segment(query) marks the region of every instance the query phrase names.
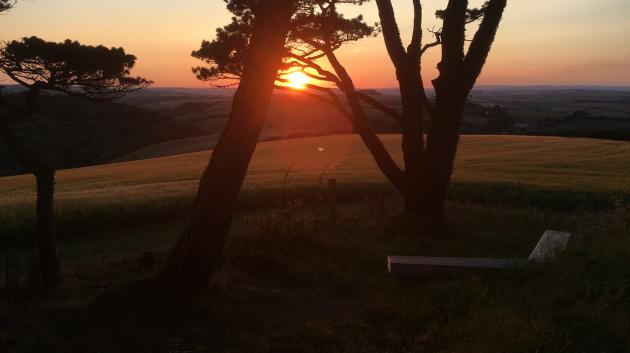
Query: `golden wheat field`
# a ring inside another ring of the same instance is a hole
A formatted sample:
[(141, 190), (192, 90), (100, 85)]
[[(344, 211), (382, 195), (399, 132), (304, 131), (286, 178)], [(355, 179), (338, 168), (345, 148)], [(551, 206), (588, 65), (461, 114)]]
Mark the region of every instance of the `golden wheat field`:
[[(630, 193), (630, 143), (604, 140), (546, 137), (504, 136), (463, 136), (459, 149), (454, 179), (458, 182), (511, 183), (567, 190)], [(210, 151), (60, 171), (57, 180), (57, 200), (61, 203), (124, 203), (128, 201), (158, 202), (159, 200), (193, 194), (200, 174), (208, 160)], [(322, 178), (337, 178), (340, 184), (378, 182), (385, 181), (358, 136), (352, 135), (331, 136), (264, 142), (258, 145), (245, 184), (245, 189), (252, 190), (269, 188), (317, 185)], [(7, 210), (13, 206), (28, 204), (34, 199), (34, 180), (30, 175), (0, 178), (0, 208)], [(382, 139), (397, 160), (401, 160), (400, 135), (381, 135)]]

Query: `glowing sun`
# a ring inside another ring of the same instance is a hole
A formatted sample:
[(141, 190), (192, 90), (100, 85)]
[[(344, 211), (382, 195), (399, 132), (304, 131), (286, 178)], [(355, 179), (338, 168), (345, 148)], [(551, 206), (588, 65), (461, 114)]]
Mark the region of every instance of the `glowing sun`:
[(305, 89), (307, 84), (310, 82), (310, 78), (305, 74), (302, 72), (298, 71), (289, 74), (284, 77), (288, 82), (286, 84), (290, 87), (296, 89)]

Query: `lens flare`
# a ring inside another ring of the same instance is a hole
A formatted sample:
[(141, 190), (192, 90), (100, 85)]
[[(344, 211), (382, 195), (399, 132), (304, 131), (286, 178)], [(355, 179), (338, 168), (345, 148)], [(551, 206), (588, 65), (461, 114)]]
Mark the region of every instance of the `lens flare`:
[(306, 84), (310, 83), (310, 78), (305, 74), (302, 72), (299, 71), (288, 74), (284, 78), (288, 81), (286, 85), (292, 88), (301, 90), (306, 88)]

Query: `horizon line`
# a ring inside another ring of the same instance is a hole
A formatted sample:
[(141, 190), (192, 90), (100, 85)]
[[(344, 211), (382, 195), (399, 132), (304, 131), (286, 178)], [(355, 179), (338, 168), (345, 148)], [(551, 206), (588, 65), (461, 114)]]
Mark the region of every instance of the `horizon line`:
[[(626, 84), (484, 84), (476, 85), (472, 89), (479, 88), (570, 88), (574, 87), (589, 88), (605, 88), (630, 89), (630, 83)], [(234, 90), (238, 87), (214, 87), (210, 86), (206, 87), (192, 86), (182, 86), (156, 85), (147, 87), (146, 89), (187, 89), (210, 90)], [(360, 90), (366, 90), (370, 89), (375, 90), (385, 90), (400, 89), (396, 86), (374, 87), (365, 86), (367, 87), (356, 87)], [(7, 84), (0, 84), (0, 88), (17, 87), (24, 87), (16, 83), (9, 83)], [(424, 89), (432, 90), (433, 86), (429, 86)]]
[[(477, 85), (473, 88), (490, 87), (603, 87), (630, 88), (630, 83), (626, 84), (489, 84)], [(235, 90), (237, 87), (209, 87), (187, 86), (163, 86), (158, 85), (149, 87), (147, 88), (174, 89), (207, 89), (230, 90)], [(400, 89), (396, 86), (373, 87), (366, 86), (364, 87), (357, 87), (357, 89)], [(432, 89), (432, 87), (424, 87), (427, 89)]]

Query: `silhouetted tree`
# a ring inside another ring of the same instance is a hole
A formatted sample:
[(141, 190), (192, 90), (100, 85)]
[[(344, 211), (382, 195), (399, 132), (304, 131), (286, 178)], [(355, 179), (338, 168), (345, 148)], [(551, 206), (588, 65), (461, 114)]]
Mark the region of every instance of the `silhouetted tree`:
[[(422, 6), (419, 0), (412, 0), (414, 7), (414, 23), (411, 44), (405, 49), (402, 43), (391, 0), (376, 0), (378, 7), (386, 46), (390, 57), (395, 67), (402, 97), (403, 113), (403, 151), (405, 156), (407, 191), (407, 210), (430, 218), (441, 218), (444, 213), (444, 205), (453, 169), (464, 107), (469, 94), (482, 70), (492, 45), (506, 5), (506, 0), (489, 0), (479, 9), (468, 9), (468, 0), (449, 0), (447, 8), (435, 14), (443, 21), (442, 29), (434, 32), (435, 41), (423, 45)], [(423, 53), (435, 46), (441, 46), (442, 52), (441, 60), (438, 65), (439, 75), (433, 82), (436, 96), (434, 104), (426, 98), (421, 71), (421, 61)], [(477, 20), (481, 22), (466, 51), (466, 26)], [(431, 115), (426, 144), (423, 138), (423, 106)]]
[[(335, 53), (343, 45), (378, 33), (378, 27), (366, 25), (361, 16), (347, 19), (337, 11), (337, 5), (342, 3), (362, 5), (365, 1), (316, 0), (308, 2), (310, 7), (294, 18), (285, 55), (283, 69), (278, 74), (278, 82), (284, 82), (283, 76), (298, 69), (318, 82), (327, 82), (335, 85), (339, 91), (313, 84), (305, 85), (309, 90), (301, 93), (333, 105), (350, 121), (372, 155), (378, 167), (401, 193), (408, 195), (404, 172), (395, 162), (377, 135), (371, 127), (363, 104), (369, 104), (394, 118), (397, 122), (402, 123), (401, 114), (383, 104), (373, 97), (357, 91), (349, 73)], [(200, 79), (238, 79), (241, 53), (247, 50), (247, 34), (250, 30), (247, 23), (233, 21), (232, 25), (224, 27), (214, 42), (204, 42), (201, 49), (192, 55), (207, 61), (225, 63), (209, 69), (196, 67), (195, 71)], [(326, 59), (333, 71), (325, 70), (318, 62)], [(338, 91), (345, 97), (345, 105), (338, 95)], [(278, 84), (277, 88), (288, 89)]]
[[(411, 43), (405, 48), (402, 44), (391, 1), (377, 0), (382, 29), (388, 53), (395, 66), (401, 94), (402, 109), (400, 113), (357, 91), (348, 72), (334, 53), (337, 38), (352, 39), (353, 27), (339, 21), (340, 16), (336, 14), (335, 1), (321, 1), (325, 4), (320, 13), (309, 13), (302, 24), (293, 30), (294, 38), (306, 45), (307, 49), (300, 54), (293, 52), (288, 55), (299, 63), (298, 67), (314, 69), (320, 76), (309, 75), (313, 78), (334, 83), (346, 97), (350, 111), (343, 114), (350, 118), (381, 170), (394, 186), (405, 196), (405, 212), (418, 214), (423, 217), (440, 218), (443, 214), (445, 197), (452, 172), (464, 104), (470, 91), (484, 64), (503, 12), (505, 1), (490, 1), (477, 9), (469, 9), (467, 1), (451, 1), (447, 10), (437, 12), (437, 16), (444, 19), (444, 30), (432, 32), (436, 40), (423, 45), (422, 6), (419, 0), (413, 0), (414, 10), (414, 22)], [(404, 170), (398, 166), (370, 127), (364, 111), (359, 101), (370, 104), (393, 117), (402, 127), (402, 148), (404, 159)], [(436, 105), (431, 103), (425, 93), (421, 72), (421, 59), (426, 50), (443, 44), (443, 59), (439, 66), (441, 75), (434, 82), (436, 89)], [(481, 19), (481, 24), (469, 47), (468, 54), (464, 56), (465, 26)], [(462, 55), (459, 64), (452, 64), (452, 47), (458, 39)], [(334, 72), (325, 71), (314, 61), (323, 57), (327, 59)], [(460, 7), (459, 25), (455, 25), (451, 10), (455, 3)], [(427, 129), (424, 125), (425, 110), (430, 113), (431, 123)], [(333, 100), (339, 102), (332, 91), (326, 90)], [(424, 130), (428, 130), (427, 143), (424, 139)], [(341, 111), (345, 110), (341, 104), (336, 104)], [(310, 88), (322, 90), (319, 86)]]
[[(452, 171), (464, 104), (470, 91), (484, 64), (498, 27), (506, 1), (487, 1), (481, 8), (469, 9), (467, 1), (451, 1), (447, 9), (435, 14), (444, 21), (444, 29), (431, 32), (435, 39), (429, 43), (423, 44), (422, 6), (419, 0), (414, 0), (414, 22), (411, 43), (405, 48), (402, 43), (391, 0), (377, 0), (387, 50), (395, 66), (402, 100), (402, 112), (398, 112), (375, 99), (356, 90), (350, 75), (334, 52), (345, 43), (357, 40), (375, 34), (377, 29), (363, 23), (362, 18), (346, 19), (337, 12), (337, 3), (362, 4), (366, 1), (312, 0), (302, 4), (304, 9), (293, 19), (282, 70), (278, 74), (278, 81), (283, 82), (283, 75), (298, 69), (315, 80), (332, 82), (344, 95), (348, 104), (343, 104), (332, 89), (314, 85), (306, 85), (311, 90), (302, 93), (334, 105), (349, 119), (373, 156), (379, 168), (405, 197), (405, 212), (418, 214), (423, 217), (439, 218), (443, 215), (445, 199)], [(235, 18), (231, 24), (218, 30), (216, 39), (212, 42), (204, 42), (199, 50), (192, 55), (215, 65), (209, 68), (199, 67), (193, 69), (199, 78), (205, 80), (239, 80), (242, 58), (247, 51), (251, 29), (248, 19)], [(391, 116), (402, 126), (404, 170), (398, 166), (371, 128), (361, 103), (369, 104)], [(426, 51), (441, 44), (443, 51), (442, 60), (439, 65), (440, 75), (434, 82), (436, 90), (436, 103), (430, 102), (425, 93), (421, 70), (421, 58)], [(465, 55), (465, 26), (479, 20), (481, 24)], [(324, 70), (317, 62), (326, 58), (333, 71)], [(428, 127), (424, 127), (425, 111), (429, 111), (430, 123)], [(453, 47), (459, 47), (460, 57), (456, 59)], [(312, 91), (324, 92), (326, 96), (316, 95)], [(425, 130), (428, 136), (425, 143), (424, 134)], [(452, 14), (459, 10), (457, 18)]]
[[(351, 19), (345, 19), (337, 10), (337, 5), (345, 1), (327, 0), (316, 1), (315, 11), (311, 11), (298, 17), (291, 32), (292, 45), (291, 50), (287, 55), (288, 59), (286, 66), (288, 70), (298, 68), (307, 74), (309, 70), (315, 73), (308, 76), (319, 81), (327, 81), (334, 84), (345, 97), (349, 111), (343, 105), (332, 89), (313, 85), (307, 86), (313, 90), (324, 91), (337, 107), (350, 121), (372, 155), (378, 167), (399, 191), (405, 193), (404, 175), (370, 125), (367, 115), (361, 103), (365, 103), (379, 109), (400, 121), (400, 114), (382, 104), (373, 98), (357, 91), (351, 76), (335, 53), (343, 44), (359, 40), (378, 33), (378, 28), (365, 24), (361, 16)], [(319, 59), (326, 59), (333, 71), (326, 70), (315, 61)], [(353, 1), (352, 3), (360, 5), (366, 1)]]
[[(232, 108), (228, 122), (214, 150), (208, 165), (202, 175), (189, 224), (175, 246), (160, 276), (161, 281), (175, 294), (186, 296), (195, 294), (204, 288), (221, 257), (232, 219), (233, 210), (264, 122), (271, 97), (277, 72), (280, 66), (291, 18), (299, 4), (294, 0), (229, 0), (227, 8), (235, 14), (235, 22), (249, 23), (251, 30), (247, 34), (249, 45), (246, 53), (232, 53), (213, 62), (218, 66), (225, 67), (230, 65), (231, 56), (240, 56), (238, 68), (229, 68), (239, 72), (240, 82), (233, 99)], [(224, 35), (221, 29), (216, 32), (219, 39)]]
[[(342, 1), (322, 0), (316, 2), (320, 11), (312, 11), (300, 17), (301, 21), (295, 24), (291, 33), (292, 40), (303, 45), (288, 54), (294, 61), (286, 66), (313, 69), (317, 74), (310, 77), (320, 80), (333, 82), (345, 95), (350, 111), (343, 114), (350, 118), (360, 136), (372, 154), (379, 168), (396, 188), (405, 196), (405, 210), (423, 217), (438, 218), (443, 216), (445, 200), (452, 172), (463, 111), (468, 95), (481, 71), (493, 42), (506, 4), (506, 0), (489, 0), (480, 8), (468, 9), (468, 1), (451, 0), (446, 10), (436, 12), (437, 17), (443, 19), (443, 30), (431, 31), (436, 39), (423, 45), (422, 6), (419, 0), (412, 0), (414, 7), (414, 23), (411, 42), (406, 49), (402, 43), (390, 0), (377, 0), (382, 29), (388, 53), (395, 66), (400, 88), (402, 107), (401, 114), (385, 106), (372, 97), (357, 92), (348, 72), (335, 54), (335, 50), (344, 42), (357, 40), (368, 35), (359, 18), (349, 22), (338, 14), (335, 5)], [(402, 148), (404, 159), (404, 170), (398, 166), (372, 130), (360, 101), (370, 104), (388, 114), (400, 123), (402, 128)], [(438, 67), (441, 75), (433, 81), (436, 93), (435, 104), (431, 103), (425, 93), (421, 70), (421, 57), (428, 49), (442, 45), (442, 59)], [(478, 31), (470, 42), (468, 50), (464, 55), (466, 25), (481, 20)], [(314, 61), (320, 58), (326, 58), (334, 72), (326, 71)], [(430, 123), (428, 129), (424, 127), (424, 110), (430, 113)], [(327, 92), (334, 102), (339, 101), (329, 88)], [(338, 108), (343, 111), (343, 105), (337, 104)], [(321, 91), (321, 87), (309, 86)], [(427, 129), (427, 141), (423, 140)]]
[[(332, 88), (311, 84), (305, 86), (312, 92), (302, 91), (299, 92), (333, 105), (350, 121), (372, 154), (379, 168), (400, 190), (404, 191), (403, 173), (389, 154), (377, 135), (372, 130), (361, 102), (369, 104), (400, 120), (400, 114), (369, 96), (357, 91), (349, 74), (334, 52), (344, 45), (378, 33), (378, 27), (366, 25), (361, 16), (348, 19), (337, 12), (337, 4), (350, 4), (361, 5), (367, 1), (361, 0), (312, 0), (301, 2), (300, 10), (293, 19), (283, 59), (284, 63), (277, 75), (277, 81), (281, 83), (286, 82), (285, 76), (295, 71), (300, 71), (317, 81), (323, 81), (335, 84), (346, 98), (349, 111)], [(241, 75), (242, 57), (248, 50), (251, 25), (246, 19), (234, 18), (231, 24), (218, 30), (216, 39), (212, 42), (204, 41), (200, 50), (193, 52), (193, 56), (212, 64), (212, 67), (198, 67), (193, 69), (199, 79), (217, 81), (219, 85), (239, 79)], [(318, 59), (326, 59), (333, 68), (333, 71), (324, 70), (317, 62)], [(287, 86), (275, 85), (279, 89), (287, 89)]]
[(13, 7), (13, 5), (17, 2), (14, 0), (0, 0), (0, 13), (5, 11), (8, 10)]
[(0, 132), (8, 147), (23, 169), (35, 176), (37, 188), (38, 267), (42, 282), (45, 286), (51, 286), (60, 279), (59, 264), (56, 253), (54, 221), (54, 202), (55, 166), (41, 157), (41, 153), (35, 153), (33, 146), (28, 146), (10, 129), (11, 119), (26, 119), (32, 114), (38, 114), (41, 110), (39, 97), (46, 92), (55, 92), (91, 100), (118, 98), (127, 93), (147, 87), (151, 83), (143, 78), (130, 76), (130, 69), (134, 66), (136, 59), (133, 55), (126, 54), (122, 48), (113, 48), (86, 46), (74, 41), (67, 40), (62, 43), (47, 42), (36, 37), (31, 37), (6, 43), (0, 50), (0, 70), (14, 81), (27, 89), (25, 96), (25, 107), (13, 103), (2, 97), (1, 104), (12, 113), (0, 119)]
[[(294, 2), (294, 14), (289, 23), (282, 22), (284, 37), (278, 47), (272, 52), (260, 57), (257, 40), (263, 37), (270, 37), (268, 26), (258, 23), (259, 16), (253, 9), (257, 2), (238, 7), (233, 5), (244, 3), (240, 1), (228, 2), (235, 15), (231, 23), (217, 30), (216, 38), (212, 41), (204, 41), (199, 50), (193, 52), (192, 56), (207, 62), (211, 67), (196, 67), (192, 70), (200, 80), (211, 81), (217, 86), (229, 86), (241, 82), (233, 104), (237, 107), (244, 105), (238, 92), (245, 88), (247, 67), (252, 61), (269, 60), (269, 55), (273, 55), (273, 65), (268, 66), (265, 76), (271, 90), (261, 93), (263, 100), (257, 107), (266, 109), (272, 87), (287, 89), (275, 83), (286, 81), (283, 76), (297, 69), (314, 78), (331, 81), (334, 74), (326, 71), (324, 78), (324, 70), (311, 60), (325, 56), (320, 50), (308, 46), (305, 39), (326, 41), (331, 53), (345, 43), (375, 34), (375, 28), (365, 24), (360, 16), (353, 19), (346, 19), (335, 11), (336, 4), (362, 4), (366, 0), (299, 0)], [(214, 152), (210, 165), (204, 174), (193, 212), (193, 220), (177, 245), (163, 273), (173, 287), (193, 294), (203, 287), (220, 257), (228, 230), (234, 200), (239, 190), (261, 129), (265, 111), (256, 108), (255, 115), (240, 117), (233, 112), (228, 126)], [(331, 98), (310, 94), (314, 98), (324, 100), (341, 110), (345, 116), (359, 126), (367, 126), (367, 118), (363, 112), (360, 121), (354, 121), (354, 116), (347, 112), (331, 89), (309, 85), (310, 88), (326, 92)], [(227, 148), (227, 135), (241, 135), (250, 131), (251, 120), (256, 121), (254, 133), (248, 134), (245, 146), (235, 141)], [(380, 155), (388, 158), (390, 165), (395, 165), (376, 136), (372, 133), (367, 137)], [(235, 160), (234, 154), (228, 157), (228, 151), (245, 149), (246, 153)], [(238, 169), (219, 164), (218, 159), (229, 159), (230, 164), (237, 165)], [(280, 33), (272, 26), (273, 38), (280, 40)], [(313, 69), (318, 73), (308, 72), (307, 68)], [(257, 97), (246, 97), (251, 100)], [(266, 17), (265, 22), (271, 19)]]

